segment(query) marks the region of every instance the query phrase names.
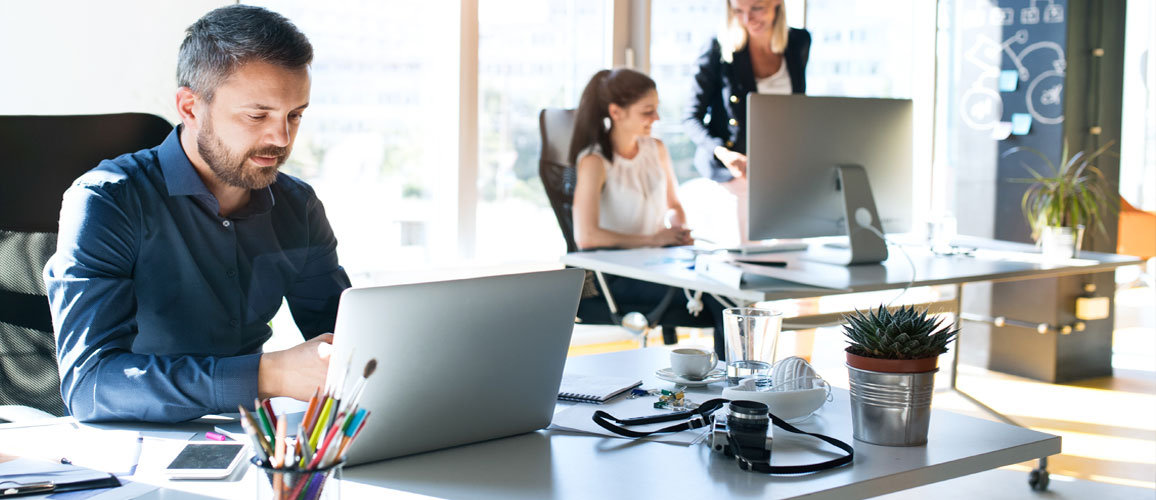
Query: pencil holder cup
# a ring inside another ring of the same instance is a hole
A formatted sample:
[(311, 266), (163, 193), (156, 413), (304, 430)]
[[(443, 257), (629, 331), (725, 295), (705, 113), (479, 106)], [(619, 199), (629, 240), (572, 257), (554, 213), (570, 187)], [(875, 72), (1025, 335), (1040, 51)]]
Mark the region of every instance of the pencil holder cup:
[(340, 486), (344, 461), (335, 464), (329, 467), (312, 470), (303, 470), (295, 468), (273, 468), (253, 456), (251, 462), (256, 470), (255, 477), (256, 498), (262, 500), (288, 500), (293, 499), (316, 500), (340, 500)]

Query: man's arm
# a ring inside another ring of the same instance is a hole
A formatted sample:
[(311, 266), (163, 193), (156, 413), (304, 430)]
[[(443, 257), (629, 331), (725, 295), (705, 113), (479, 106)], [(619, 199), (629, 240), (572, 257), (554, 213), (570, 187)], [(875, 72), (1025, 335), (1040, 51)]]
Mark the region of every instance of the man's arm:
[(114, 181), (95, 185), (78, 182), (64, 194), (57, 251), (45, 267), (44, 276), (53, 317), (63, 399), (71, 414), (80, 421), (125, 420), (168, 422), (183, 421), (211, 413), (231, 411), (240, 403), (250, 403), (257, 395), (257, 377), (260, 354), (226, 357), (182, 355), (164, 356), (132, 353), (131, 348), (138, 331), (133, 273), (139, 247), (140, 218), (123, 183)]
[(348, 275), (338, 262), (336, 237), (327, 219), (323, 205), (315, 196), (311, 196), (307, 204), (308, 246), (306, 261), (296, 281), (289, 287), (286, 298), (294, 319), (305, 338), (310, 339), (323, 333), (333, 332), (340, 294), (351, 285)]

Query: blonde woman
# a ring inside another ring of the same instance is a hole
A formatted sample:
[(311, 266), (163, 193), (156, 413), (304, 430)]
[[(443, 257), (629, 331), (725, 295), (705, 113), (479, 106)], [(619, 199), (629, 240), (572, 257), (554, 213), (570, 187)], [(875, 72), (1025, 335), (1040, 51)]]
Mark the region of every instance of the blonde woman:
[(751, 92), (778, 94), (805, 93), (805, 70), (812, 38), (806, 30), (788, 28), (784, 0), (724, 0), (726, 4), (725, 25), (697, 61), (698, 69), (694, 79), (692, 97), (684, 120), (688, 133), (697, 146), (694, 165), (703, 176), (721, 183), (738, 198), (740, 232), (743, 242), (747, 241), (746, 208), (746, 95)]

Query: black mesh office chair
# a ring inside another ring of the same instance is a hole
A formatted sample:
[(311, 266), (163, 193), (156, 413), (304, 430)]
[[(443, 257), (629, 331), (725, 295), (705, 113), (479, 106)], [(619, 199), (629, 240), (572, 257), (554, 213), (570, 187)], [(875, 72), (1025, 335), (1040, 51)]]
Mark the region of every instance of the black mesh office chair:
[(174, 127), (162, 118), (149, 114), (128, 113), (124, 114), (76, 116), (0, 116), (0, 382), (0, 405), (17, 405), (34, 408), (55, 415), (67, 415), (60, 393), (53, 331), (45, 287), (41, 274), (46, 261), (55, 251), (62, 195), (73, 180), (103, 160), (158, 145)]
[[(539, 173), (569, 252), (579, 251), (575, 241), (572, 214), (573, 195), (577, 178), (575, 166), (569, 163), (568, 156), (574, 121), (574, 109), (547, 108), (542, 110), (539, 117), (542, 146), (539, 167)], [(632, 311), (643, 312), (650, 328), (662, 324), (664, 342), (668, 344), (676, 343), (675, 326), (707, 327), (712, 326), (711, 322), (702, 316), (692, 316), (682, 304), (680, 290), (671, 288), (658, 304), (633, 304), (616, 302), (596, 278), (595, 273), (587, 272), (587, 284), (579, 305), (578, 316), (583, 323), (622, 325), (625, 313)]]

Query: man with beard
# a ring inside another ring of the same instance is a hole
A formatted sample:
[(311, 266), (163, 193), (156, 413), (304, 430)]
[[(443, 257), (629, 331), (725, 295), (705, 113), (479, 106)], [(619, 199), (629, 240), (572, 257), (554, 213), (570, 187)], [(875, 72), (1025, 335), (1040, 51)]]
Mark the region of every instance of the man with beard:
[[(80, 420), (181, 421), (212, 413), (231, 412), (259, 397), (285, 396), (306, 400), (325, 379), (339, 294), (351, 285), (336, 256), (336, 240), (320, 202), (309, 185), (278, 170), (290, 153), (302, 115), (309, 103), (312, 48), (306, 37), (284, 17), (259, 7), (235, 5), (212, 11), (189, 27), (179, 53), (176, 100), (181, 122), (160, 146), (105, 161), (76, 180), (64, 195), (57, 251), (43, 270), (56, 332), (62, 396), (72, 415)], [(271, 337), (270, 321), (285, 299), (307, 342), (283, 351), (261, 353), (263, 343)]]

